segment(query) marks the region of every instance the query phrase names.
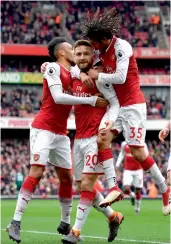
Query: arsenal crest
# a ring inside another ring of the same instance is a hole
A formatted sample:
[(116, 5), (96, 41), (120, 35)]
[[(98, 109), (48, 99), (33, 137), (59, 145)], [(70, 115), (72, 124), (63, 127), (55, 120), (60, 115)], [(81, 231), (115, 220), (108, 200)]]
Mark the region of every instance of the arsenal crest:
[(38, 161), (40, 157), (40, 155), (38, 154), (34, 154), (34, 161)]

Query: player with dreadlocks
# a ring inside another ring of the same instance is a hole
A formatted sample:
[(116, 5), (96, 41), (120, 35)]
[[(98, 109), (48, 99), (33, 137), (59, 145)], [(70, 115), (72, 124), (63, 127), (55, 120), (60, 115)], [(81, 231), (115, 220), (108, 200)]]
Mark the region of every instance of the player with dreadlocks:
[[(154, 160), (144, 148), (145, 140), (146, 128), (145, 124), (146, 120), (146, 105), (144, 96), (140, 88), (138, 69), (131, 45), (128, 42), (117, 37), (118, 36), (121, 24), (121, 19), (120, 15), (116, 9), (114, 8), (101, 14), (99, 8), (93, 16), (89, 16), (83, 24), (83, 28), (82, 29), (84, 38), (88, 38), (95, 50), (99, 50), (100, 54), (99, 57), (104, 68), (104, 72), (99, 72), (93, 68), (86, 74), (92, 79), (97, 79), (105, 88), (108, 85), (113, 85), (117, 95), (120, 105), (120, 109), (119, 116), (115, 123), (111, 128), (111, 133), (114, 132), (114, 137), (122, 131), (124, 135), (126, 143), (128, 144), (131, 150), (131, 153), (136, 160), (139, 161), (144, 170), (150, 172), (158, 185), (162, 194), (163, 202), (163, 206), (162, 211), (164, 215), (170, 214), (169, 195), (170, 189), (167, 185), (164, 178), (161, 173)], [(114, 202), (114, 195), (111, 190), (100, 206), (107, 206)], [(87, 86), (85, 73), (82, 80)], [(106, 140), (108, 140), (109, 146), (111, 141), (107, 133)], [(103, 134), (103, 142), (105, 137)]]

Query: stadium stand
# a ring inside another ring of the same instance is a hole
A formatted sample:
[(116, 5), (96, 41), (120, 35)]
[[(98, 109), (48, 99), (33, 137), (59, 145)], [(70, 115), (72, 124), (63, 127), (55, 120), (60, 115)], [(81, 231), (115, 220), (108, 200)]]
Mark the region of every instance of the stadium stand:
[[(41, 101), (42, 77), (39, 73), (41, 64), (46, 61), (50, 61), (47, 55), (46, 48), (42, 49), (42, 53), (37, 54), (37, 47), (43, 48), (53, 37), (60, 36), (64, 36), (72, 43), (80, 37), (81, 31), (79, 25), (84, 19), (88, 11), (91, 13), (95, 12), (97, 5), (97, 1), (67, 1), (62, 3), (51, 1), (29, 1), (27, 2), (3, 1), (1, 5), (2, 11), (2, 27), (1, 31), (2, 45), (1, 81), (2, 85), (1, 98), (1, 114), (2, 118), (1, 122), (4, 132), (9, 131), (14, 134), (14, 128), (28, 130), (30, 123), (27, 118), (32, 119), (39, 109), (41, 105)], [(141, 85), (146, 97), (147, 105), (148, 119), (156, 122), (161, 119), (168, 119), (170, 111), (170, 88), (169, 84), (170, 64), (168, 47), (170, 39), (170, 2), (166, 1), (157, 1), (153, 2), (143, 1), (122, 2), (108, 1), (99, 1), (98, 5), (102, 11), (106, 8), (114, 6), (119, 9), (123, 16), (122, 23), (121, 37), (129, 41), (134, 48), (139, 70), (141, 75), (140, 79)], [(3, 137), (1, 147), (1, 160), (2, 164), (1, 185), (1, 195), (17, 195), (16, 180), (17, 173), (21, 173), (24, 177), (28, 174), (29, 166), (29, 144), (28, 137), (22, 138), (16, 135), (15, 139), (8, 139), (11, 137)], [(154, 136), (153, 132), (147, 142), (150, 150), (161, 170), (165, 175), (167, 163), (170, 143), (168, 141), (163, 146)], [(48, 195), (56, 195), (58, 191), (58, 180), (52, 166), (48, 166), (44, 174), (43, 179), (36, 190), (35, 194), (44, 197)], [(115, 161), (117, 157), (120, 149), (120, 144), (114, 142), (112, 146)], [(145, 196), (148, 190), (147, 187), (150, 177), (145, 175), (145, 182), (143, 190)], [(28, 45), (33, 43), (34, 51), (30, 53), (26, 53)], [(123, 168), (118, 174), (118, 181), (121, 183)], [(100, 177), (101, 183), (106, 187), (104, 178)], [(74, 184), (73, 191), (76, 195), (76, 187)], [(70, 118), (73, 120), (74, 116), (72, 111)], [(26, 119), (24, 122), (17, 120)], [(154, 128), (150, 126), (150, 131)], [(159, 131), (155, 131), (156, 136)], [(70, 130), (74, 129), (69, 127)]]

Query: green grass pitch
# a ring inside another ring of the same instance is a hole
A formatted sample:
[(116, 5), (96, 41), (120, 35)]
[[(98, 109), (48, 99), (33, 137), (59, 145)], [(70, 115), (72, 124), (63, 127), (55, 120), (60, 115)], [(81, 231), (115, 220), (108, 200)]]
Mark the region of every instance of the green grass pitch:
[[(117, 203), (112, 206), (114, 209), (123, 213), (125, 217), (125, 219), (121, 226), (119, 233), (116, 239), (113, 243), (118, 244), (145, 244), (143, 243), (152, 244), (161, 244), (170, 243), (170, 216), (164, 217), (161, 212), (161, 200), (142, 200), (142, 209), (140, 214), (136, 215), (133, 208), (128, 200), (124, 200), (118, 203)], [(23, 244), (56, 244), (61, 243), (61, 236), (56, 234), (56, 228), (60, 221), (60, 208), (58, 200), (32, 200), (29, 205), (24, 215), (22, 225), (21, 227), (23, 232), (21, 234)], [(98, 212), (93, 208), (90, 213), (87, 221), (83, 229), (82, 234), (84, 236), (84, 244), (100, 244), (107, 243), (106, 236), (107, 238), (108, 228), (106, 218), (103, 214)], [(2, 200), (1, 203), (1, 244), (8, 244), (13, 243), (8, 237), (7, 233), (4, 230), (11, 219), (12, 219), (16, 201), (12, 200)], [(74, 199), (72, 215), (72, 224), (74, 223), (76, 208), (78, 201)]]

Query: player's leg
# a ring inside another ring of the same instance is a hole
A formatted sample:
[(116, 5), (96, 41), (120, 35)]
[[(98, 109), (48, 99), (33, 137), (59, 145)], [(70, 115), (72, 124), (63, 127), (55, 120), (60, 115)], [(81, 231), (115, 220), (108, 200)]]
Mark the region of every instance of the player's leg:
[(67, 235), (70, 231), (70, 218), (72, 207), (72, 176), (71, 171), (70, 169), (66, 169), (55, 167), (56, 172), (58, 176), (60, 184), (59, 183), (59, 187), (58, 194), (60, 203), (61, 211), (61, 222), (59, 226), (58, 225), (57, 230), (60, 234), (64, 234)]
[(138, 213), (140, 212), (141, 201), (142, 197), (141, 191), (143, 187), (143, 170), (141, 169), (139, 170), (137, 170), (132, 173), (134, 173), (134, 177), (133, 184), (135, 188), (135, 212)]
[(49, 151), (51, 149), (48, 149), (49, 145), (49, 141), (51, 141), (51, 135), (47, 133), (44, 131), (33, 128), (30, 131), (30, 160), (31, 168), (28, 176), (22, 185), (22, 186), (19, 193), (15, 211), (14, 216), (12, 221), (7, 227), (7, 231), (9, 235), (9, 237), (19, 243), (21, 241), (20, 234), (20, 226), (22, 217), (24, 212), (27, 207), (28, 204), (31, 199), (33, 193), (41, 178), (43, 174), (46, 163), (47, 163)]
[(142, 188), (135, 188), (135, 212), (138, 213), (140, 212), (141, 201), (142, 197), (141, 192)]
[(105, 175), (105, 178), (108, 184), (109, 192), (105, 200), (100, 203), (100, 206), (103, 207), (107, 206), (116, 201), (118, 201), (122, 199), (123, 198), (123, 194), (121, 190), (119, 188), (117, 184), (116, 177), (115, 169), (113, 159), (113, 155), (111, 147), (111, 143), (114, 137), (113, 131), (112, 133), (109, 129), (109, 131), (103, 132), (103, 130), (100, 130), (98, 134), (97, 143), (98, 141), (99, 150), (98, 154), (100, 163), (102, 164)]
[(152, 157), (148, 154), (144, 148), (139, 148), (131, 146), (131, 152), (135, 159), (140, 162), (141, 165), (144, 170), (151, 174), (152, 177), (155, 181), (159, 188), (162, 194), (163, 202), (163, 207), (162, 211), (164, 215), (166, 215), (170, 214), (169, 197), (170, 190), (167, 185), (165, 179), (159, 169), (156, 163)]
[[(78, 184), (81, 189), (81, 197), (80, 202), (77, 209), (77, 216), (76, 221), (73, 227), (73, 230), (69, 236), (63, 238), (63, 242), (68, 241), (67, 243), (75, 243), (83, 225), (92, 206), (93, 205), (96, 209), (104, 214), (108, 217), (109, 223), (109, 233), (108, 240), (111, 241), (116, 237), (118, 230), (119, 226), (123, 219), (123, 215), (115, 212), (109, 207), (105, 209), (99, 207), (99, 203), (104, 199), (100, 192), (94, 191), (94, 184), (96, 180), (98, 175), (103, 172), (102, 166), (98, 164), (97, 155), (98, 151), (96, 139), (97, 138), (93, 137), (82, 141), (77, 140), (74, 142), (78, 142), (79, 146), (81, 143), (82, 147), (80, 148), (78, 147), (79, 150), (74, 150), (75, 154), (74, 155), (74, 159), (78, 159), (78, 161), (81, 159), (83, 154), (85, 155), (83, 162), (85, 162), (82, 178), (81, 187), (80, 186), (80, 181)], [(79, 179), (78, 174), (79, 170), (75, 166), (77, 164), (79, 169), (79, 163), (74, 163), (75, 175), (77, 181)], [(74, 149), (76, 149), (76, 143), (74, 143)], [(75, 158), (76, 155), (80, 157)]]
[(132, 205), (135, 205), (135, 196), (134, 192), (131, 191), (131, 186), (133, 182), (133, 176), (131, 171), (129, 170), (124, 170), (123, 176), (123, 180), (124, 194), (128, 195), (130, 196)]
[[(116, 212), (109, 206), (105, 208), (100, 207), (99, 205), (104, 199), (103, 195), (99, 192), (100, 191), (95, 190), (95, 195), (92, 206), (99, 212), (100, 212), (107, 217), (108, 221), (109, 229), (108, 237), (108, 241), (113, 241), (115, 238), (117, 234), (119, 226), (123, 220), (123, 216), (120, 213)], [(77, 189), (80, 194), (81, 190), (81, 179), (84, 163), (84, 157), (82, 158), (81, 150), (80, 150), (79, 146), (77, 148), (77, 142), (79, 144), (79, 139), (74, 141), (74, 169), (75, 179), (77, 183)]]
[(158, 167), (153, 158), (149, 155), (148, 150), (144, 147), (146, 130), (145, 126), (146, 116), (146, 105), (144, 104), (136, 104), (126, 107), (124, 107), (122, 116), (123, 116), (123, 130), (126, 142), (130, 146), (131, 152), (133, 156), (136, 160), (140, 162), (141, 165), (144, 170), (149, 172), (155, 181), (158, 186), (162, 194), (163, 200), (163, 207), (162, 211), (164, 215), (168, 215), (170, 213), (169, 198), (169, 194), (170, 190), (167, 185), (165, 180)]
[(68, 234), (70, 230), (70, 217), (72, 209), (72, 183), (73, 179), (71, 170), (72, 166), (71, 154), (70, 143), (70, 139), (66, 136), (59, 135), (55, 135), (54, 147), (55, 149), (50, 151), (49, 158), (49, 162), (56, 167), (55, 168), (55, 169), (59, 179), (60, 184), (59, 185), (58, 195), (60, 203), (61, 211), (61, 221), (58, 227), (57, 226), (57, 231), (62, 234)]

